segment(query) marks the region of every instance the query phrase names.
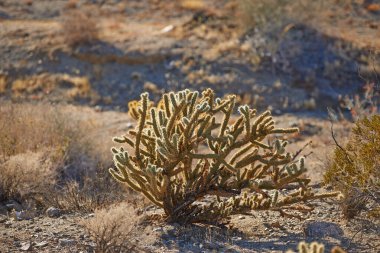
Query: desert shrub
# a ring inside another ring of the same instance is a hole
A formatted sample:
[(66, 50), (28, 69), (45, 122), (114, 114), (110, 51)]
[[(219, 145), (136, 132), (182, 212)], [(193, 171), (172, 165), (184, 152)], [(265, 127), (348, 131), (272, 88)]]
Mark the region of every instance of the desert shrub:
[(239, 18), (242, 25), (245, 29), (257, 28), (263, 30), (270, 28), (277, 28), (283, 26), (286, 21), (286, 14), (287, 10), (294, 1), (286, 0), (239, 0)]
[[(147, 93), (142, 94), (140, 101), (134, 104), (130, 114), (138, 119), (138, 126), (126, 135), (113, 140), (118, 143), (126, 143), (134, 151), (128, 152), (124, 147), (112, 148), (116, 168), (109, 169), (115, 179), (126, 184), (133, 189), (141, 193), (157, 206), (163, 209), (170, 220), (182, 222), (214, 221), (236, 213), (242, 213), (252, 210), (271, 210), (280, 212), (283, 216), (290, 215), (287, 211), (293, 209), (304, 210), (308, 208), (293, 204), (336, 194), (314, 194), (307, 185), (311, 180), (301, 177), (306, 170), (304, 158), (297, 160), (285, 150), (287, 142), (281, 139), (284, 134), (298, 132), (295, 128), (284, 129), (276, 128), (269, 111), (260, 114), (246, 105), (238, 108), (240, 115), (237, 119), (232, 119), (235, 106), (235, 95), (224, 99), (216, 98), (214, 93), (210, 88), (201, 93), (186, 90), (176, 93), (166, 93), (156, 107), (151, 104)], [(269, 143), (268, 136), (279, 137), (274, 143)], [(300, 188), (293, 191), (284, 191), (292, 185)]]
[[(123, 189), (112, 178), (104, 167), (109, 167), (109, 162), (104, 162), (100, 149), (91, 135), (94, 130), (94, 126), (86, 121), (74, 118), (70, 108), (45, 104), (34, 105), (30, 104), (1, 104), (0, 109), (0, 201), (13, 199), (22, 203), (26, 201), (34, 201), (41, 208), (52, 205), (68, 211), (78, 210), (83, 211), (91, 211), (100, 206), (107, 205), (125, 198)], [(96, 140), (102, 142), (98, 133)]]
[(83, 221), (82, 223), (89, 234), (96, 244), (95, 252), (101, 253), (116, 252), (131, 252), (138, 251), (135, 242), (132, 242), (133, 236), (133, 232), (135, 232), (140, 219), (136, 213), (135, 208), (129, 203), (121, 203), (105, 209), (99, 209), (95, 211), (94, 217)]
[(55, 169), (56, 167), (53, 161), (49, 157), (49, 153), (52, 150), (45, 149), (47, 150), (36, 152), (27, 152), (13, 156), (6, 162), (0, 164), (0, 201), (12, 199), (22, 201), (40, 192), (43, 192), (44, 188), (51, 184), (55, 179), (56, 173)]
[(65, 181), (58, 185), (50, 186), (51, 190), (46, 193), (42, 196), (42, 202), (49, 206), (54, 206), (66, 211), (70, 211), (91, 212), (98, 208), (102, 208), (126, 199), (128, 197), (133, 197), (132, 193), (127, 195), (127, 191), (118, 185), (106, 171), (102, 165), (99, 165), (95, 170), (94, 174), (82, 176), (79, 181), (71, 179)]
[(66, 159), (76, 149), (74, 140), (78, 137), (78, 132), (73, 121), (67, 121), (60, 111), (45, 105), (36, 106), (21, 104), (4, 104), (0, 108), (0, 199), (21, 198), (26, 194), (31, 195), (34, 191), (38, 191), (44, 187), (57, 176), (57, 170), (64, 165)]
[(374, 203), (367, 210), (371, 212), (379, 209), (380, 197), (380, 149), (379, 145), (380, 139), (380, 115), (374, 115), (368, 118), (366, 117), (358, 120), (352, 130), (351, 136), (345, 146), (337, 146), (335, 150), (329, 166), (324, 176), (326, 182), (330, 183), (343, 193), (345, 197), (343, 204), (343, 210), (346, 217), (351, 218), (358, 214), (364, 209), (368, 208), (369, 201)]
[(368, 117), (373, 115), (378, 114), (378, 108), (380, 105), (380, 93), (376, 88), (374, 83), (369, 83), (364, 86), (364, 91), (362, 95), (356, 94), (352, 97), (348, 96), (340, 97), (340, 105), (341, 107), (349, 110), (353, 121), (356, 121), (362, 117)]
[[(309, 244), (303, 241), (298, 244), (298, 253), (323, 253), (325, 252), (325, 248), (324, 244), (316, 242), (313, 242)], [(336, 246), (329, 252), (334, 253), (344, 253), (347, 251), (345, 251), (341, 248), (338, 246)], [(294, 251), (290, 250), (288, 250), (287, 253), (294, 253)]]
[(73, 127), (77, 124), (73, 121), (68, 121), (59, 109), (45, 105), (10, 104), (2, 104), (0, 108), (0, 161), (3, 162), (12, 156), (29, 151), (34, 152), (44, 148), (48, 148), (61, 147), (55, 152), (64, 152), (66, 148), (72, 144), (70, 142), (78, 137), (77, 127)]
[(75, 9), (76, 10), (71, 10), (65, 13), (62, 20), (62, 32), (65, 42), (71, 47), (73, 47), (85, 44), (89, 44), (95, 42), (98, 38), (98, 30), (96, 22), (88, 15), (82, 11)]

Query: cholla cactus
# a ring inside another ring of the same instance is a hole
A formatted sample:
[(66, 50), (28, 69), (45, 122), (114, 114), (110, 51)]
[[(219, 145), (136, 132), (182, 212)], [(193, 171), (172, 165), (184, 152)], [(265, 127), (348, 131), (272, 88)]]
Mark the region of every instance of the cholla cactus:
[[(316, 242), (313, 242), (309, 244), (303, 241), (298, 244), (298, 253), (323, 253), (325, 252), (325, 248), (324, 244)], [(345, 251), (341, 248), (337, 246), (335, 246), (331, 251), (331, 253), (345, 253)], [(290, 250), (288, 250), (287, 253), (294, 253), (294, 251)]]
[[(304, 209), (295, 203), (325, 197), (334, 196), (334, 193), (315, 195), (307, 186), (310, 180), (300, 177), (306, 170), (303, 157), (295, 162), (290, 154), (285, 151), (287, 141), (277, 140), (272, 144), (265, 142), (267, 135), (279, 135), (297, 132), (297, 128), (275, 128), (270, 111), (257, 115), (256, 111), (245, 105), (238, 108), (240, 115), (236, 120), (231, 119), (235, 106), (235, 95), (224, 99), (215, 98), (213, 90), (208, 89), (201, 94), (187, 90), (176, 93), (164, 94), (157, 107), (152, 106), (147, 93), (142, 94), (140, 102), (134, 102), (131, 115), (138, 119), (138, 125), (125, 136), (114, 138), (115, 143), (127, 143), (134, 152), (128, 152), (124, 147), (112, 148), (116, 168), (111, 168), (110, 172), (116, 180), (125, 183), (133, 189), (143, 194), (153, 203), (164, 210), (170, 221), (189, 222), (213, 221), (237, 213), (244, 213), (251, 210), (273, 210), (285, 215), (290, 215), (287, 211)], [(292, 184), (298, 185), (299, 189), (286, 193), (282, 190)]]

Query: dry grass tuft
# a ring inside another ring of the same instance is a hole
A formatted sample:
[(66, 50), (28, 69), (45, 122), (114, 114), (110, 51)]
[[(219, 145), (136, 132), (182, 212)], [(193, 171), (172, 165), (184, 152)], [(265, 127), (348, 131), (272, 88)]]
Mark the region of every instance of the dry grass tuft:
[(98, 33), (98, 29), (95, 20), (88, 15), (81, 11), (75, 9), (68, 12), (64, 14), (62, 26), (62, 31), (65, 41), (70, 47), (74, 47), (86, 44), (91, 44), (99, 39)]
[(103, 142), (98, 134), (96, 142), (89, 134), (96, 130), (90, 122), (73, 118), (72, 112), (64, 107), (45, 104), (36, 105), (28, 104), (1, 104), (0, 109), (0, 200), (16, 200), (22, 203), (33, 201), (37, 207), (55, 206), (67, 211), (77, 210), (82, 211), (91, 211), (101, 206), (120, 201), (125, 193), (120, 185), (113, 181), (105, 168), (109, 162), (102, 161), (105, 148), (98, 147), (98, 142)]
[(94, 218), (83, 221), (83, 224), (89, 234), (96, 243), (96, 247), (95, 252), (103, 253), (114, 252), (131, 252), (138, 251), (134, 241), (133, 240), (133, 233), (135, 232), (140, 219), (137, 214), (134, 207), (129, 203), (124, 202), (117, 205), (114, 205), (107, 209), (96, 210)]
[(94, 174), (91, 175), (83, 176), (79, 182), (76, 180), (68, 180), (57, 186), (53, 186), (50, 194), (45, 194), (42, 201), (50, 206), (54, 206), (66, 211), (91, 212), (98, 208), (104, 207), (121, 201), (127, 199), (126, 191), (110, 178), (103, 166), (98, 166)]
[(0, 107), (0, 172), (2, 176), (0, 180), (0, 199), (8, 199), (12, 198), (21, 199), (25, 197), (41, 190), (49, 184), (53, 183), (58, 174), (59, 169), (62, 169), (69, 158), (73, 161), (77, 151), (83, 149), (83, 144), (78, 141), (84, 126), (68, 118), (59, 108), (45, 105), (5, 104)]
[[(77, 139), (80, 135), (78, 122), (68, 119), (66, 115), (57, 107), (52, 107), (45, 104), (41, 105), (21, 104), (3, 104), (0, 108), (0, 161), (4, 161), (12, 156), (30, 151), (31, 152), (36, 152), (42, 149), (52, 149), (58, 153), (63, 151), (73, 144), (73, 140)], [(59, 147), (59, 150), (54, 149)]]

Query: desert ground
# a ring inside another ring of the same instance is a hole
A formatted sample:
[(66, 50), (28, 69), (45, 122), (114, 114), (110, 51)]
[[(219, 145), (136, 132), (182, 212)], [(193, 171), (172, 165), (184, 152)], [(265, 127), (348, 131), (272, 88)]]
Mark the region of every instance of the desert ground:
[[(270, 109), (276, 123), (279, 127), (298, 127), (300, 132), (286, 137), (289, 142), (288, 151), (294, 154), (301, 152), (305, 157), (312, 188), (333, 191), (332, 187), (324, 183), (324, 174), (338, 142), (343, 145), (348, 140), (355, 117), (378, 108), (380, 85), (380, 1), (348, 0), (289, 1), (231, 0), (0, 0), (0, 252), (257, 252), (284, 252), (297, 249), (299, 241), (324, 243), (327, 253), (336, 245), (348, 252), (380, 252), (380, 221), (362, 213), (349, 220), (344, 215), (339, 197), (313, 201), (316, 208), (300, 217), (281, 217), (277, 212), (259, 211), (233, 216), (226, 222), (211, 224), (180, 224), (166, 221), (162, 210), (126, 186), (115, 181), (108, 173), (108, 168), (113, 166), (111, 147), (116, 146), (111, 139), (136, 127), (137, 123), (128, 112), (129, 101), (140, 99), (140, 93), (148, 92), (153, 102), (158, 102), (164, 93), (186, 89), (201, 91), (211, 87), (219, 98), (236, 93), (238, 105), (247, 104), (261, 112)], [(370, 104), (359, 101), (368, 102), (368, 91), (372, 91)], [(355, 101), (349, 109), (346, 101)]]

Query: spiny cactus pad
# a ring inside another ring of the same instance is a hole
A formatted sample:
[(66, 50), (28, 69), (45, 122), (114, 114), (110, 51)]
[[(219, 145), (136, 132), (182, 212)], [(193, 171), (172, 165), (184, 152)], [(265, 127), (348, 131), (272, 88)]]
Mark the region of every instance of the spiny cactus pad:
[[(142, 94), (140, 102), (133, 102), (130, 115), (138, 121), (138, 125), (126, 135), (113, 138), (116, 143), (125, 143), (129, 147), (112, 147), (115, 167), (109, 170), (115, 179), (126, 184), (134, 190), (142, 193), (153, 203), (164, 210), (169, 220), (180, 222), (193, 222), (214, 221), (238, 213), (245, 213), (251, 210), (270, 210), (277, 211), (284, 215), (290, 215), (291, 211), (311, 209), (298, 204), (309, 200), (332, 196), (336, 193), (315, 194), (307, 186), (310, 180), (300, 176), (306, 171), (304, 158), (295, 161), (291, 154), (286, 151), (287, 142), (277, 138), (272, 144), (267, 140), (267, 136), (279, 137), (285, 134), (297, 132), (297, 128), (277, 128), (269, 110), (261, 114), (245, 105), (238, 108), (239, 117), (232, 119), (235, 108), (235, 96), (230, 96), (225, 99), (216, 98), (214, 93), (210, 88), (201, 93), (186, 90), (176, 93), (164, 94), (157, 106), (153, 106), (146, 93)], [(291, 185), (295, 186), (293, 191), (285, 190)]]

